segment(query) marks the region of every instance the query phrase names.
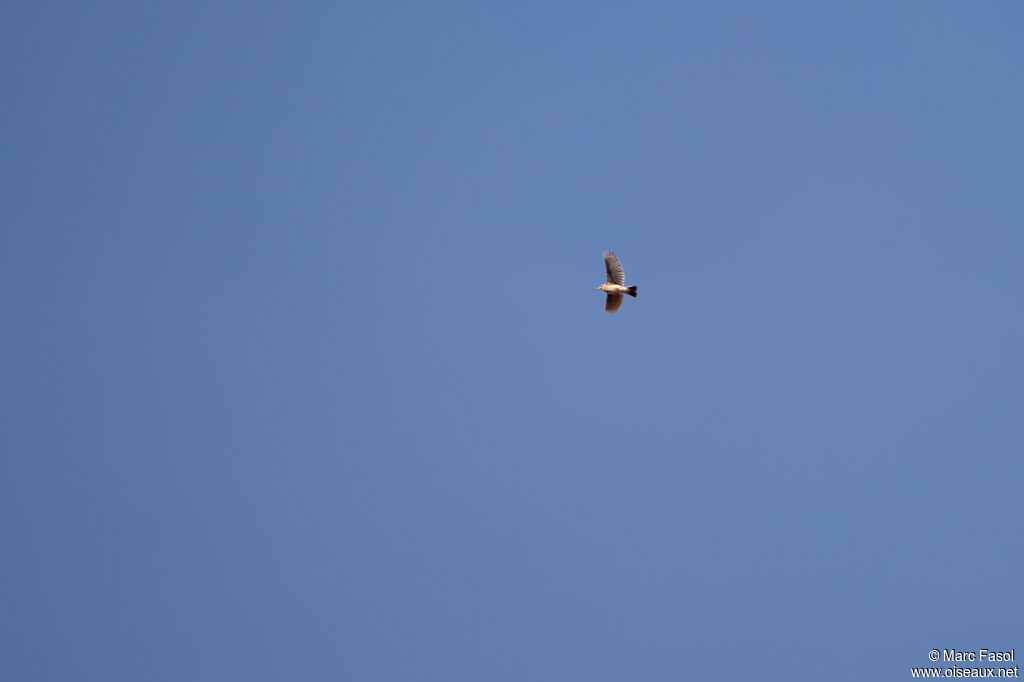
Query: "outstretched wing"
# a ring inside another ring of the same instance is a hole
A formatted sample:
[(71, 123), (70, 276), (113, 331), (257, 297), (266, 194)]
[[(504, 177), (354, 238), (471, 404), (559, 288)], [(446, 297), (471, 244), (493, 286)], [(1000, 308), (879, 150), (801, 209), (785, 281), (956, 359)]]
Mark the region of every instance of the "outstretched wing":
[(607, 250), (604, 254), (604, 259), (606, 270), (608, 283), (616, 284), (621, 286), (625, 286), (625, 277), (623, 268), (618, 258), (614, 252)]
[(616, 294), (608, 294), (606, 298), (605, 312), (609, 313), (613, 313), (617, 311), (621, 305), (624, 298), (622, 295)]

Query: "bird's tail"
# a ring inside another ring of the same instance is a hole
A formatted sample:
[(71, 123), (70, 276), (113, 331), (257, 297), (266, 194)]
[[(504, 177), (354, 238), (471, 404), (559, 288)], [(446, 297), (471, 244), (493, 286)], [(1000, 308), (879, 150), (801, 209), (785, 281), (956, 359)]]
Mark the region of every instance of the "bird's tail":
[(632, 297), (637, 297), (637, 288), (635, 285), (627, 288), (627, 294)]

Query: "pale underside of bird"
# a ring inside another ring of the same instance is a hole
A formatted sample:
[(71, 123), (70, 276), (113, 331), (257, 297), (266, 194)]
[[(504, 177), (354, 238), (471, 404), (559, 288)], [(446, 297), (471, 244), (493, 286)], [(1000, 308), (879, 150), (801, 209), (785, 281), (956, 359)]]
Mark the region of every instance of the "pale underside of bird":
[(607, 283), (601, 285), (596, 289), (603, 291), (607, 294), (605, 312), (612, 313), (617, 311), (621, 305), (625, 295), (636, 297), (637, 286), (625, 286), (625, 277), (623, 268), (616, 254), (607, 250), (604, 254), (604, 259), (607, 277)]

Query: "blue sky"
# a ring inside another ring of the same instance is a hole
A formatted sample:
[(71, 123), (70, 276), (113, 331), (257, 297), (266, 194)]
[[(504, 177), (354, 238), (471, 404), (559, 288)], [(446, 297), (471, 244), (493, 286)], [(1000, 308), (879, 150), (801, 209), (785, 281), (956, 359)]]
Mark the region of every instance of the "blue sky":
[[(1022, 9), (1017, 3), (164, 3), (11, 4), (0, 10), (2, 409), (0, 476), (0, 667), (8, 680), (451, 680), (902, 679), (934, 649), (1022, 649), (1024, 326), (1024, 154)], [(614, 316), (603, 313), (603, 250), (615, 249), (639, 295)]]

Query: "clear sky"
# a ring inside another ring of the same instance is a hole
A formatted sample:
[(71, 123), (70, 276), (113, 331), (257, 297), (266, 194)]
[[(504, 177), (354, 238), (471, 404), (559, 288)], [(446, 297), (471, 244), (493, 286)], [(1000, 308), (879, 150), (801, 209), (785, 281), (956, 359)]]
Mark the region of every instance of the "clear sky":
[[(9, 680), (906, 680), (932, 648), (1024, 650), (1022, 503), (1024, 436), (1024, 9), (1019, 2), (792, 3), (108, 2), (7, 2), (0, 11), (0, 351), (0, 676)], [(602, 251), (615, 249), (640, 297), (604, 314)]]

